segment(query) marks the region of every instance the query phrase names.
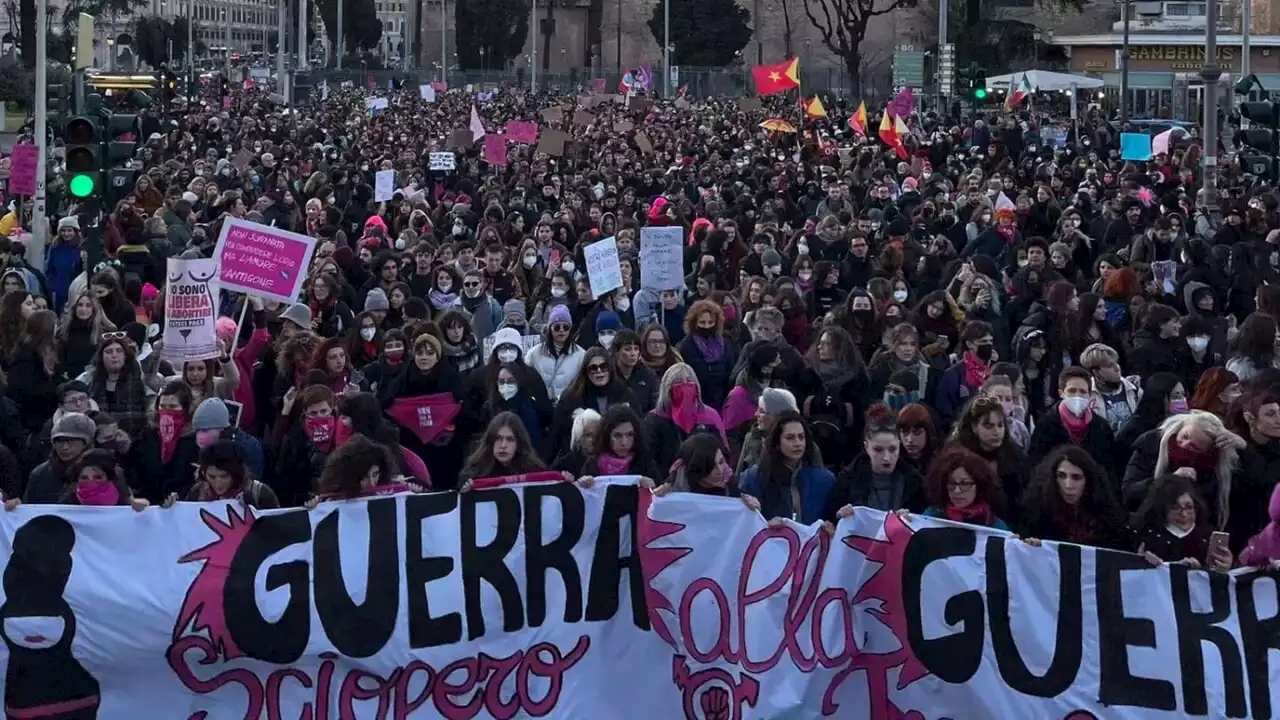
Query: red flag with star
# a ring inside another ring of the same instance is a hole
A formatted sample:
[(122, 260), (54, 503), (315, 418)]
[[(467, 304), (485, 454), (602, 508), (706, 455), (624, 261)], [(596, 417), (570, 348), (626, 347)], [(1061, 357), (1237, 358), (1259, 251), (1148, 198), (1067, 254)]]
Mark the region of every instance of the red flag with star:
[(798, 57), (772, 65), (758, 65), (752, 67), (752, 75), (758, 95), (763, 96), (773, 94), (800, 87), (800, 83), (798, 75)]

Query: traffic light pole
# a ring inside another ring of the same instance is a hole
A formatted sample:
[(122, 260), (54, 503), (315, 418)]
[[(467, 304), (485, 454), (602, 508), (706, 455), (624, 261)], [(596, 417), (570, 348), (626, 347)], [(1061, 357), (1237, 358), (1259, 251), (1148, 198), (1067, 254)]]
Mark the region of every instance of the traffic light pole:
[[(46, 216), (46, 204), (48, 125), (47, 71), (48, 57), (47, 45), (48, 25), (48, 2), (36, 2), (36, 57), (35, 80), (35, 143), (38, 149), (32, 219), (32, 249), (38, 261), (42, 264), (48, 237), (48, 224)], [(20, 203), (17, 213), (21, 214)]]
[(1219, 129), (1218, 116), (1219, 90), (1218, 83), (1222, 73), (1217, 54), (1217, 27), (1219, 12), (1219, 0), (1206, 0), (1206, 43), (1205, 62), (1200, 74), (1203, 84), (1204, 96), (1203, 172), (1202, 185), (1205, 195), (1206, 209), (1212, 217), (1218, 213), (1218, 192), (1217, 188), (1218, 172), (1217, 164), (1218, 160)]

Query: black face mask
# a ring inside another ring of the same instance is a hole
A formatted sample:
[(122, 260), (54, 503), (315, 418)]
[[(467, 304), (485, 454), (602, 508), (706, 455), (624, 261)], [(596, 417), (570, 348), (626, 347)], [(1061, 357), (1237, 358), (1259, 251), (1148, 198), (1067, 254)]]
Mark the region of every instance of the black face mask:
[(982, 344), (977, 346), (975, 353), (976, 357), (983, 362), (989, 362), (992, 356), (994, 348), (992, 344)]

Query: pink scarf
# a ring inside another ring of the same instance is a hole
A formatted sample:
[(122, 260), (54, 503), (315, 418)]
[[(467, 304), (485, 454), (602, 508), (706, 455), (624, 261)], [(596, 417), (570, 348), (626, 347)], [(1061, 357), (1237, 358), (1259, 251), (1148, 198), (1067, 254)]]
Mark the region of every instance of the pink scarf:
[(601, 475), (620, 475), (627, 474), (632, 457), (630, 456), (624, 458), (613, 455), (609, 453), (602, 453), (596, 458), (598, 468)]
[(1091, 406), (1086, 406), (1085, 412), (1078, 417), (1074, 415), (1065, 407), (1063, 402), (1058, 402), (1058, 414), (1069, 436), (1071, 443), (1078, 446), (1083, 443), (1088, 426), (1092, 420), (1093, 414)]
[(965, 369), (965, 375), (964, 382), (967, 387), (974, 389), (980, 388), (986, 381), (990, 375), (991, 369), (990, 365), (980, 360), (972, 352), (966, 352), (963, 357)]
[(670, 392), (672, 404), (671, 409), (671, 416), (674, 423), (685, 433), (691, 432), (697, 421), (697, 414), (699, 402), (697, 385), (692, 382), (681, 382), (671, 387)]

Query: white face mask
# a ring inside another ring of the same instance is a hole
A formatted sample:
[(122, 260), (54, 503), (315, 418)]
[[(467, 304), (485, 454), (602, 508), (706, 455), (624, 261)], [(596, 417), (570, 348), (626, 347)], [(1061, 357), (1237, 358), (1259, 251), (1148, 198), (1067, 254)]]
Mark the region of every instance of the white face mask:
[(908, 292), (904, 290), (898, 290), (893, 293), (893, 297), (895, 301), (901, 303), (906, 301), (908, 296)]
[(510, 400), (518, 393), (518, 385), (515, 383), (505, 383), (498, 383), (498, 391), (501, 397), (505, 400)]
[(615, 336), (615, 333), (603, 333), (598, 336), (598, 340), (602, 348), (606, 350), (610, 349)]
[(576, 265), (572, 260), (566, 260), (562, 262), (561, 267), (564, 271), (571, 273), (575, 271)]
[(514, 362), (518, 356), (518, 350), (509, 348), (498, 349), (496, 355), (499, 361), (505, 363)]
[(1187, 337), (1188, 345), (1194, 350), (1198, 352), (1206, 350), (1209, 343), (1209, 338), (1202, 336)]
[(625, 312), (631, 308), (631, 301), (626, 297), (621, 297), (616, 299), (615, 304), (618, 311)]
[(395, 248), (398, 250), (402, 250), (405, 248), (406, 244), (405, 240), (402, 238), (398, 238), (395, 242)]
[(567, 294), (567, 290), (562, 288), (554, 287), (551, 290), (551, 295), (556, 298), (563, 298)]
[(1063, 404), (1072, 415), (1077, 417), (1082, 416), (1087, 408), (1089, 402), (1088, 398), (1080, 397), (1070, 397), (1062, 400)]
[(537, 262), (537, 255), (527, 255), (522, 258), (522, 263), (525, 268), (532, 268)]
[(363, 340), (367, 342), (372, 341), (376, 334), (376, 328), (360, 328), (360, 335)]
[(797, 247), (798, 254), (805, 255), (809, 254), (809, 248), (807, 243), (800, 243)]
[(797, 272), (798, 279), (806, 282), (810, 280), (812, 276), (812, 271), (804, 270)]

